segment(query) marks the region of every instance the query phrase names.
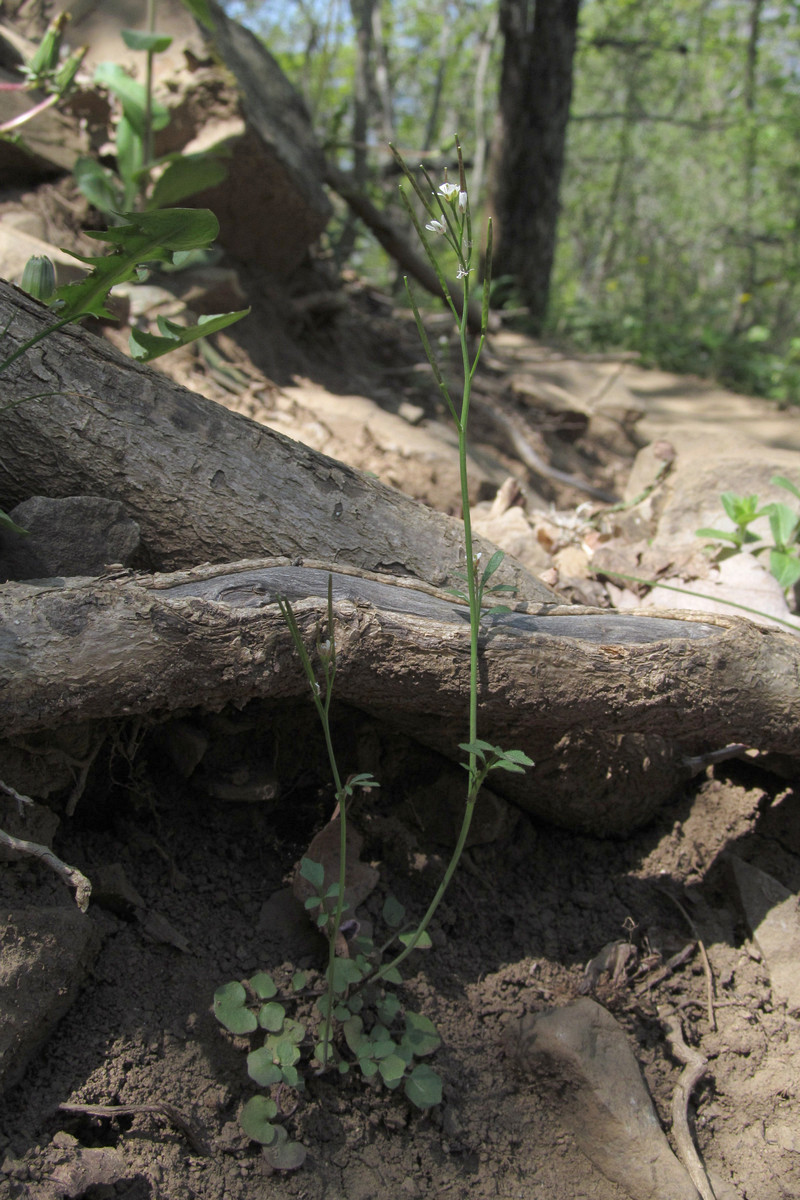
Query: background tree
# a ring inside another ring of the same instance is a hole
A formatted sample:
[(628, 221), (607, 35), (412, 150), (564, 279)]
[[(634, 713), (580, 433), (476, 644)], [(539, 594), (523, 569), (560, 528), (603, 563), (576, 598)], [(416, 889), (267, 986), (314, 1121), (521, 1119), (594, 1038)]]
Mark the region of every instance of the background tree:
[(529, 311), (532, 331), (541, 332), (547, 310), (560, 207), (559, 198), (573, 85), (573, 69), (580, 0), (499, 0), (500, 28), (504, 39), (501, 78), (492, 159), (493, 189), (492, 206), (495, 218), (495, 272), (512, 278)]

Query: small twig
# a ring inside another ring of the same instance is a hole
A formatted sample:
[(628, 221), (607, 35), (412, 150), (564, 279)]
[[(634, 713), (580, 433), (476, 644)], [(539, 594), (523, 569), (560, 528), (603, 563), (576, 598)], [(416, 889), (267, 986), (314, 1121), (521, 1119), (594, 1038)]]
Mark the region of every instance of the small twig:
[(714, 982), (712, 970), (704, 944), (699, 934), (696, 924), (680, 901), (668, 891), (664, 889), (659, 889), (676, 907), (683, 916), (695, 938), (701, 954), (706, 982), (706, 1008), (710, 1029), (715, 1032), (717, 1028), (714, 1005)]
[(648, 976), (645, 980), (636, 987), (635, 991), (637, 995), (650, 991), (691, 958), (696, 948), (696, 942), (690, 942), (675, 954), (652, 975)]
[(63, 862), (47, 847), (41, 844), (19, 839), (0, 829), (0, 844), (18, 853), (39, 859), (53, 870), (71, 887), (75, 888), (75, 899), (80, 911), (87, 911), (92, 888), (89, 879), (77, 869)]
[(678, 1154), (702, 1200), (717, 1200), (714, 1191), (691, 1135), (688, 1120), (688, 1106), (693, 1091), (706, 1071), (707, 1061), (701, 1054), (686, 1045), (679, 1018), (664, 1006), (659, 1006), (658, 1015), (669, 1046), (675, 1058), (684, 1065), (673, 1095), (672, 1108), (672, 1127)]
[(171, 1104), (166, 1102), (158, 1102), (151, 1104), (87, 1105), (64, 1102), (58, 1105), (60, 1111), (109, 1118), (127, 1115), (159, 1115), (164, 1117), (185, 1136), (195, 1151), (204, 1156), (210, 1155), (211, 1151), (203, 1137), (183, 1114)]
[(0, 790), (12, 797), (16, 801), (19, 814), (22, 815), (26, 805), (33, 805), (34, 801), (29, 797), (22, 794), (9, 785), (0, 780)]

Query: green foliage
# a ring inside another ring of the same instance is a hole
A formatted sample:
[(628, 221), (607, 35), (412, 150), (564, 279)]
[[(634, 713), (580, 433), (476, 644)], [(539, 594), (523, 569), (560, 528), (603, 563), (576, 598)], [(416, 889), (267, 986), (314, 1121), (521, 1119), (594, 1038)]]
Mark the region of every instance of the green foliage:
[(627, 348), (670, 370), (715, 376), (729, 386), (788, 402), (800, 398), (800, 353), (795, 316), (800, 300), (800, 262), (797, 255), (797, 51), (800, 33), (786, 6), (737, 5), (730, 0), (700, 8), (690, 0), (659, 0), (648, 5), (609, 0), (582, 6), (568, 149), (549, 333), (567, 336), (581, 348)]
[[(118, 63), (104, 62), (96, 68), (94, 81), (109, 91), (121, 107), (121, 115), (116, 127), (116, 174), (102, 166), (93, 157), (81, 156), (72, 170), (77, 184), (92, 205), (114, 222), (140, 202), (139, 207), (149, 210), (168, 207), (223, 181), (228, 171), (219, 157), (209, 153), (186, 155), (175, 153), (156, 159), (151, 158), (152, 134), (166, 128), (170, 119), (168, 109), (153, 98), (151, 88), (135, 79)], [(121, 35), (128, 49), (145, 52), (149, 59), (169, 48), (172, 38), (152, 31), (123, 30)]]
[[(740, 496), (732, 492), (724, 492), (720, 498), (725, 512), (735, 526), (733, 531), (704, 527), (696, 531), (697, 536), (724, 542), (724, 546), (715, 553), (715, 560), (719, 561), (752, 547), (755, 555), (767, 552), (770, 571), (786, 594), (800, 579), (800, 515), (788, 505), (774, 502), (759, 508), (757, 495)], [(749, 528), (758, 518), (768, 517), (772, 540), (771, 544)], [(800, 488), (785, 477), (778, 475), (771, 478), (771, 483), (790, 492), (796, 499), (800, 500)]]

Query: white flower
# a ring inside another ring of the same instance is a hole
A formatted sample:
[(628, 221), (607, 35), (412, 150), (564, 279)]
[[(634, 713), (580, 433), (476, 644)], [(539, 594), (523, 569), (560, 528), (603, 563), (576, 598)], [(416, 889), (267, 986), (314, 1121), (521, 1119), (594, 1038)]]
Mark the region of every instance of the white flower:
[(465, 278), (472, 270), (472, 268), (467, 268), (459, 267), (457, 273), (457, 279), (461, 279)]
[(442, 234), (447, 234), (447, 227), (444, 221), (437, 219), (433, 219), (432, 221), (426, 224), (425, 229), (433, 233)]
[(466, 191), (460, 191), (458, 197), (458, 208), (460, 212), (464, 213), (467, 211), (468, 201), (468, 196)]
[(438, 190), (439, 195), (449, 201), (454, 199), (459, 190), (457, 185), (446, 181), (442, 184), (440, 186)]

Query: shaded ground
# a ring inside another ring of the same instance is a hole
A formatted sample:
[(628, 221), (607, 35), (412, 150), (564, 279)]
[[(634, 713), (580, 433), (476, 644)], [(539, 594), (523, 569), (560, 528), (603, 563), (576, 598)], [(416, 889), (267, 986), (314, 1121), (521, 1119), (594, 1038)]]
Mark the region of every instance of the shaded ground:
[[(63, 857), (91, 874), (104, 864), (119, 863), (146, 901), (188, 940), (188, 953), (147, 939), (136, 924), (93, 907), (104, 942), (90, 985), (2, 1108), (3, 1196), (38, 1196), (58, 1156), (59, 1129), (85, 1146), (117, 1146), (126, 1167), (115, 1194), (130, 1198), (358, 1197), (450, 1196), (620, 1200), (626, 1193), (600, 1176), (560, 1131), (547, 1087), (517, 1069), (502, 1040), (509, 1018), (573, 999), (582, 989), (585, 965), (607, 942), (631, 940), (637, 950), (628, 975), (615, 986), (601, 975), (594, 993), (627, 1028), (665, 1127), (679, 1068), (666, 1055), (655, 1006), (665, 1002), (681, 1011), (688, 1039), (711, 1059), (708, 1080), (698, 1094), (695, 1128), (708, 1165), (750, 1200), (783, 1200), (800, 1192), (800, 1169), (793, 1112), (797, 1085), (798, 1027), (774, 1000), (761, 962), (745, 939), (717, 856), (727, 848), (800, 885), (800, 797), (764, 786), (766, 777), (739, 765), (734, 772), (705, 780), (663, 815), (658, 824), (621, 844), (576, 837), (518, 818), (512, 837), (472, 848), (434, 927), (435, 952), (417, 957), (401, 992), (406, 999), (435, 1020), (445, 1042), (434, 1063), (445, 1079), (443, 1106), (423, 1116), (399, 1096), (354, 1080), (313, 1079), (287, 1126), (310, 1150), (306, 1166), (295, 1175), (266, 1175), (257, 1150), (237, 1129), (237, 1109), (255, 1090), (245, 1074), (243, 1052), (219, 1027), (208, 1009), (215, 986), (263, 968), (320, 967), (321, 951), (300, 916), (274, 901), (319, 818), (313, 811), (324, 798), (314, 788), (295, 795), (291, 830), (268, 807), (208, 801), (152, 767), (139, 776), (140, 796), (126, 799), (120, 790), (88, 796), (58, 842)], [(445, 851), (395, 815), (400, 796), (387, 794), (360, 814), (368, 857), (380, 865), (381, 883), (366, 908), (374, 919), (389, 888), (417, 913), (438, 882)], [(162, 1120), (142, 1116), (111, 1121), (58, 1114), (63, 1103), (172, 1103), (188, 1117), (212, 1149), (203, 1157)], [(646, 986), (659, 965), (693, 938), (669, 894), (679, 897), (706, 940), (716, 986), (716, 1033), (709, 1028), (704, 975), (698, 953), (652, 992)], [(33, 865), (17, 865), (3, 871), (3, 905), (70, 904), (69, 895)]]

